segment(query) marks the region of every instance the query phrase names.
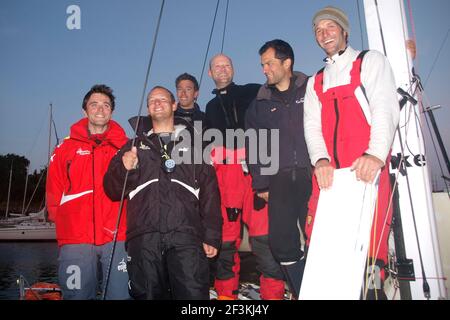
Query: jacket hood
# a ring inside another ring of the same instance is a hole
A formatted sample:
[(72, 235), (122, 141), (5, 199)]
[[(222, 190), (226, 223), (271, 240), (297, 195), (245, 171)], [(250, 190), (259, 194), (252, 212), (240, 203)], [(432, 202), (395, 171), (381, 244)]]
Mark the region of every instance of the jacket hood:
[[(256, 99), (259, 100), (270, 100), (272, 95), (271, 85), (270, 87), (267, 82), (259, 89)], [(301, 72), (295, 71), (294, 70), (293, 75), (296, 79), (295, 80), (295, 86), (298, 88), (305, 84), (306, 81), (307, 83), (308, 76)]]
[[(105, 141), (111, 144), (117, 148), (121, 148), (128, 139), (125, 132), (121, 126), (113, 120), (109, 120), (108, 128), (105, 132)], [(95, 142), (89, 138), (90, 134), (88, 128), (88, 118), (83, 118), (71, 126), (70, 131), (70, 138), (86, 142), (95, 144)]]
[(196, 103), (194, 103), (194, 107), (191, 109), (183, 109), (178, 102), (177, 107), (177, 108), (174, 113), (176, 115), (174, 116), (181, 115), (189, 115), (199, 111), (201, 111), (199, 105)]

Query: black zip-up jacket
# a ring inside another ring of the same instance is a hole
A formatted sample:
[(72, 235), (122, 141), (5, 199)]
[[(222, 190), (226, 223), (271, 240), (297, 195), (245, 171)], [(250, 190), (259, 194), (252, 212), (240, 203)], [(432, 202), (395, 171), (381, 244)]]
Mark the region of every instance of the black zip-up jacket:
[[(279, 129), (279, 170), (287, 170), (297, 168), (310, 168), (310, 162), (304, 135), (303, 114), (303, 106), (308, 76), (300, 72), (294, 72), (289, 89), (284, 92), (279, 92), (275, 86), (270, 86), (266, 83), (260, 89), (256, 98), (248, 109), (246, 117), (246, 130), (251, 129), (269, 129), (267, 130)], [(254, 190), (261, 191), (267, 191), (269, 187), (269, 176), (261, 174), (261, 167), (269, 167), (269, 165), (262, 165), (259, 155), (257, 163), (251, 163), (251, 159), (248, 159), (249, 164), (249, 168), (253, 178), (252, 185)], [(270, 143), (270, 133), (267, 140), (267, 154), (270, 155), (273, 148)]]
[[(200, 241), (208, 244), (216, 248), (220, 248), (221, 240), (222, 221), (220, 205), (220, 196), (214, 168), (207, 164), (177, 164), (173, 172), (167, 174), (162, 168), (162, 158), (160, 138), (150, 130), (147, 134), (138, 135), (135, 142), (139, 161), (137, 168), (129, 172), (125, 194), (127, 198), (127, 242), (135, 237), (146, 233), (155, 232), (166, 233), (175, 231), (196, 235)], [(126, 170), (122, 162), (122, 157), (125, 152), (131, 150), (131, 139), (113, 158), (104, 179), (104, 186), (106, 194), (113, 200), (120, 200)], [(182, 136), (175, 134), (176, 138), (167, 144), (168, 154), (182, 154), (190, 151), (189, 157), (193, 155), (193, 148), (183, 142)], [(183, 125), (176, 125), (176, 132), (179, 133), (187, 128)]]
[(204, 127), (205, 118), (205, 114), (202, 110), (201, 112), (199, 105), (196, 103), (194, 103), (194, 108), (190, 109), (184, 109), (178, 104), (177, 108), (174, 114), (175, 117), (178, 117), (183, 119), (187, 121), (192, 125), (194, 125), (194, 121), (201, 121)]
[(256, 84), (237, 85), (233, 82), (226, 87), (221, 89), (215, 89), (211, 92), (217, 96), (208, 102), (206, 108), (206, 125), (208, 129), (219, 129), (225, 137), (225, 129), (245, 129), (245, 115), (249, 106), (256, 96), (261, 85)]

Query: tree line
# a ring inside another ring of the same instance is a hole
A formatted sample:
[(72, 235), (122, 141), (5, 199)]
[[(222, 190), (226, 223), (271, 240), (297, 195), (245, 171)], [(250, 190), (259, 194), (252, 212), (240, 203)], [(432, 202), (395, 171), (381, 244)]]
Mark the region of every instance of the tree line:
[[(13, 154), (8, 154), (0, 156), (0, 216), (4, 216), (7, 205), (8, 191), (11, 167), (12, 167), (11, 186), (9, 205), (9, 212), (16, 213), (21, 213), (23, 206), (27, 172), (30, 162), (26, 157)], [(35, 212), (41, 209), (45, 204), (46, 167), (39, 171), (35, 170), (31, 173), (28, 173), (28, 179), (25, 203), (25, 209), (30, 202), (27, 212)], [(31, 198), (34, 191), (36, 192), (31, 200)]]

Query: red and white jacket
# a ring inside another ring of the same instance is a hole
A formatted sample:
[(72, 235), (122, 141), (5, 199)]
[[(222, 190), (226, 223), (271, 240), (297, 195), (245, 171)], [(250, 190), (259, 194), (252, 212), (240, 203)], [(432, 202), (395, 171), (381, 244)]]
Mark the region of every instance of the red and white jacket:
[[(120, 202), (113, 202), (106, 195), (103, 188), (103, 177), (108, 168), (111, 159), (124, 144), (127, 140), (126, 134), (119, 124), (111, 120), (107, 131), (101, 135), (91, 136), (88, 131), (88, 120), (85, 118), (72, 125), (69, 137), (56, 147), (50, 161), (46, 190), (47, 196), (47, 204), (50, 220), (55, 222), (58, 245), (73, 244), (87, 244), (102, 245), (111, 241), (114, 235)], [(122, 212), (118, 236), (119, 241), (125, 240), (126, 222), (126, 215)]]
[[(394, 76), (389, 62), (385, 56), (371, 49), (364, 57), (360, 70), (360, 74), (356, 74), (359, 81), (350, 93), (356, 97), (362, 112), (361, 121), (366, 122), (370, 127), (370, 135), (367, 147), (361, 152), (372, 155), (383, 161), (387, 160), (399, 119), (399, 109)], [(327, 148), (322, 129), (322, 104), (316, 91), (316, 76), (312, 76), (308, 82), (304, 104), (304, 123), (305, 137), (312, 165), (314, 166), (319, 159), (324, 158), (331, 160), (332, 155)], [(323, 74), (323, 92), (338, 90), (343, 87), (352, 87), (352, 70), (360, 52), (348, 46), (344, 53), (326, 59), (326, 64)], [(346, 127), (353, 131), (351, 121)], [(347, 100), (346, 96), (341, 95), (342, 101)], [(345, 120), (354, 119), (355, 115), (350, 118)], [(340, 118), (344, 118), (341, 113)]]

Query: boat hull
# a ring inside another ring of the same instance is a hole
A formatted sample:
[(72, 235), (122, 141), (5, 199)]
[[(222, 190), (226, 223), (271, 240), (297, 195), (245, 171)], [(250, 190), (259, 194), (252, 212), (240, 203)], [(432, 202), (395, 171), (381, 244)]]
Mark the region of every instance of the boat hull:
[(47, 225), (49, 226), (36, 227), (32, 227), (26, 228), (28, 227), (18, 228), (15, 227), (11, 228), (0, 228), (0, 241), (56, 241), (56, 234), (54, 225)]

